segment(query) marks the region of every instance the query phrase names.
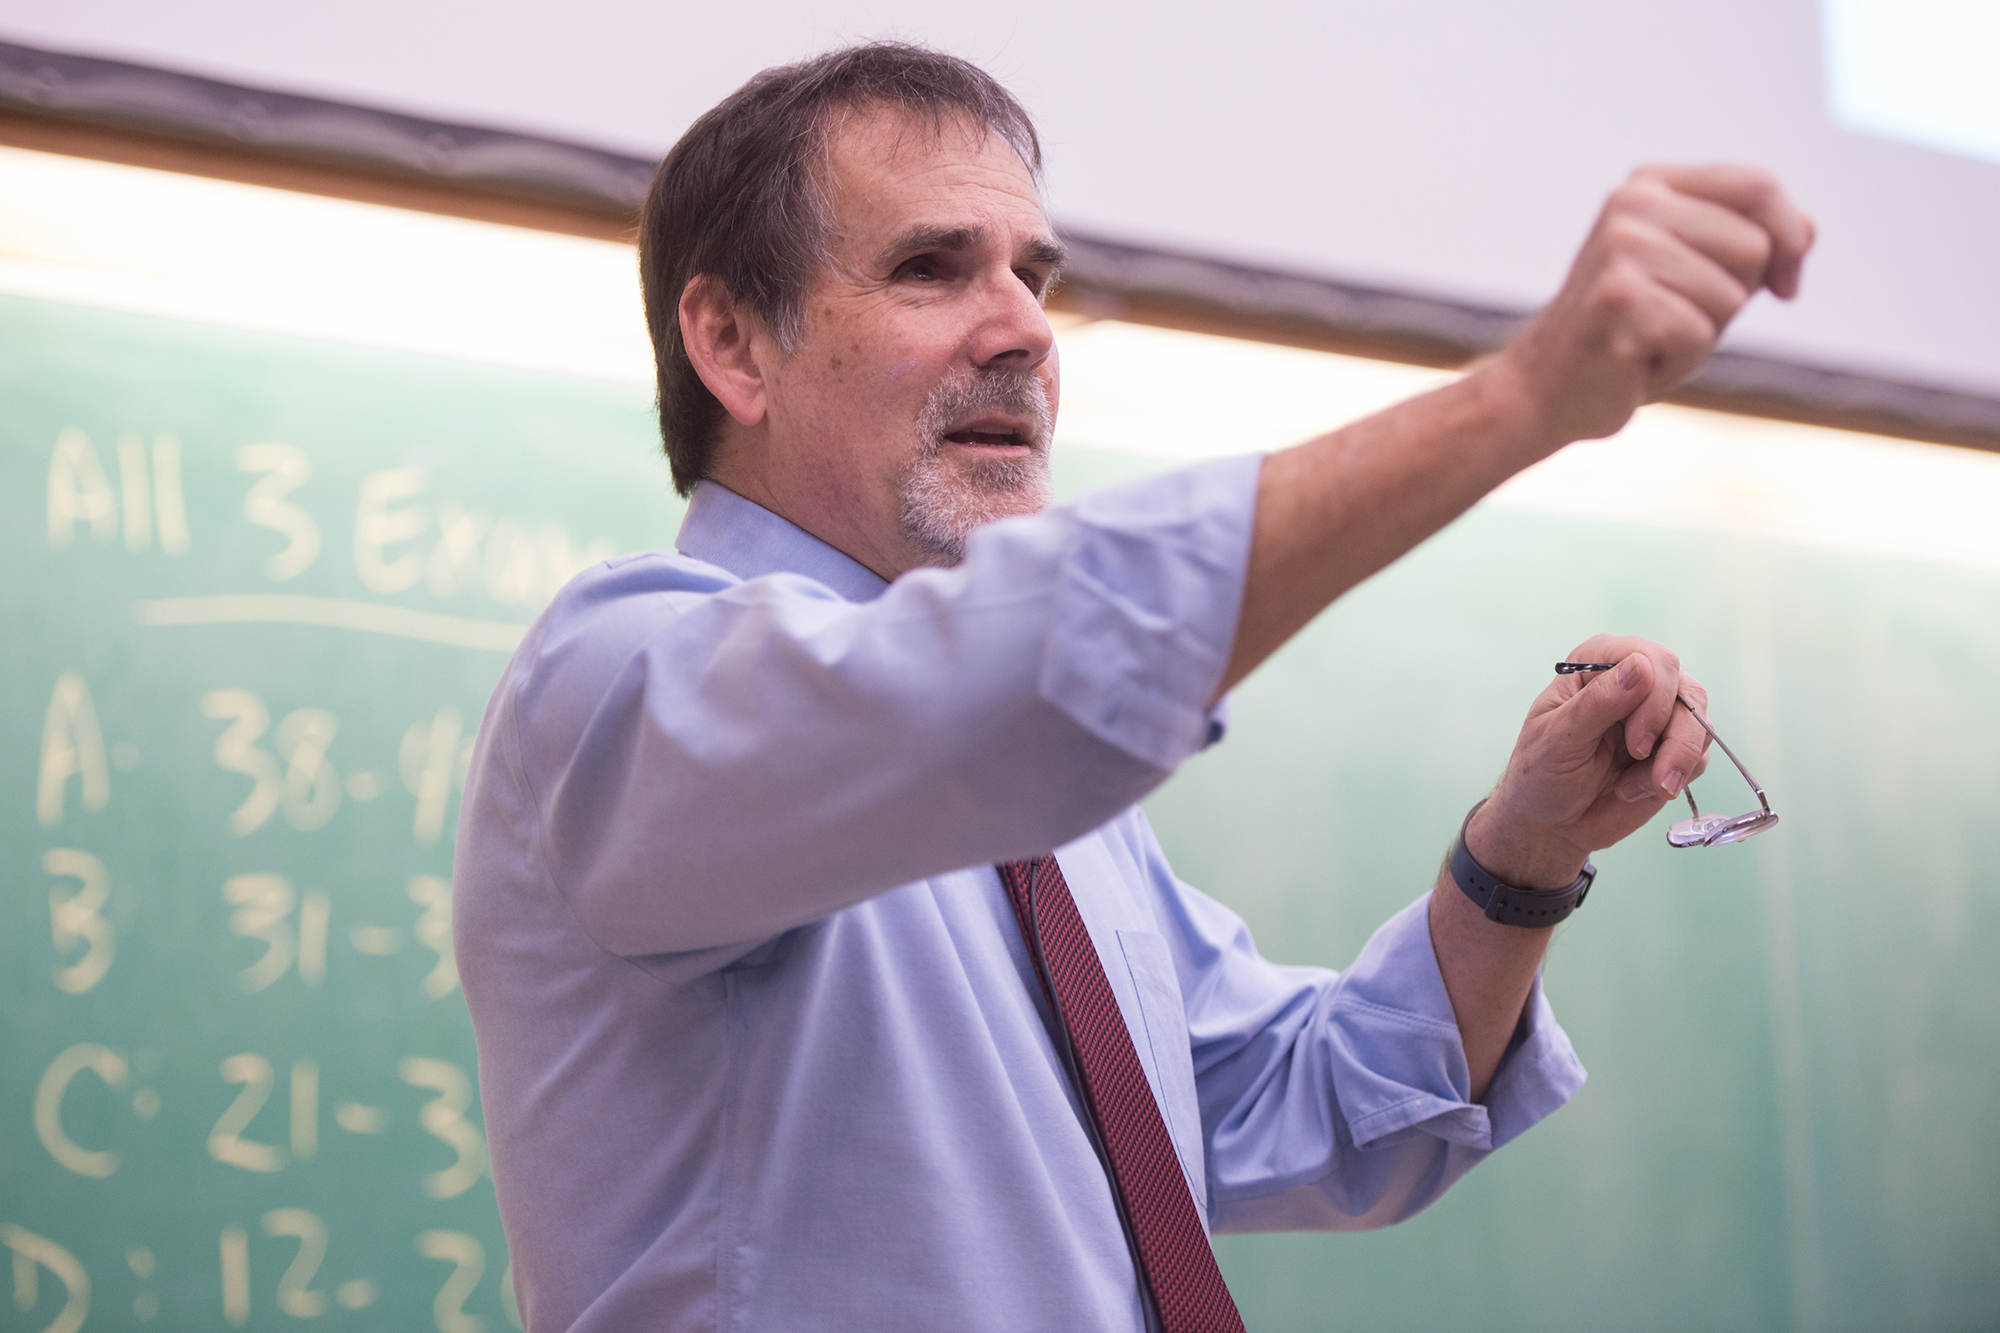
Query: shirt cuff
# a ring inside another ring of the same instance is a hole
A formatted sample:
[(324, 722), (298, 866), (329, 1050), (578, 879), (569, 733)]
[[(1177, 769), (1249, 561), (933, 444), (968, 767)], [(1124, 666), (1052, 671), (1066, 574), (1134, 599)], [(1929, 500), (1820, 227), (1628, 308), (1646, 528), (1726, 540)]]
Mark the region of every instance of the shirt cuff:
[(1038, 678), (1038, 694), (1090, 733), (1161, 770), (1169, 770), (1220, 737), (1227, 715), (1212, 703), (1233, 646), (1246, 572), (1261, 455), (1226, 458), (1088, 494), (1077, 502), (1056, 596), (1056, 614)]
[(1586, 1073), (1547, 1002), (1538, 972), (1516, 1034), (1487, 1090), (1484, 1105), (1469, 1102), (1470, 1078), (1462, 1042), (1431, 944), (1426, 894), (1380, 927), (1335, 989), (1330, 1017), (1345, 1058), (1335, 1091), (1355, 1145), (1365, 1148), (1387, 1146), (1420, 1133), (1483, 1152), (1501, 1147), (1565, 1103), (1584, 1084)]

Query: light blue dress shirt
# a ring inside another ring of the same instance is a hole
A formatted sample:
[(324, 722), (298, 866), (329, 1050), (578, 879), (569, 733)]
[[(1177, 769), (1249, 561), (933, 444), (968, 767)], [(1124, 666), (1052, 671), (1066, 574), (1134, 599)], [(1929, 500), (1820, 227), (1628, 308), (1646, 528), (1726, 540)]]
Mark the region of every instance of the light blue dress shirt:
[(1346, 973), (1266, 962), (1236, 915), (1174, 878), (1136, 802), (1221, 731), (1210, 703), (1229, 653), (1245, 575), (1258, 460), (1240, 457), (1093, 494), (1075, 504), (982, 528), (960, 567), (883, 580), (785, 520), (709, 482), (697, 487), (674, 553), (639, 554), (599, 565), (570, 583), (528, 633), (490, 702), (466, 790), (456, 869), (456, 950), (475, 1027), (494, 1176), (527, 1327), (542, 1330), (1140, 1330), (1139, 1289), (1110, 1191), (1051, 1040), (1050, 1014), (993, 862), (1054, 849), (1104, 966), (1199, 1207), (1214, 1230), (1373, 1228), (1414, 1214), (1495, 1148), (1562, 1104), (1584, 1076), (1539, 987), (1483, 1106), (1468, 1103), (1468, 1071), (1419, 900), (1383, 925)]

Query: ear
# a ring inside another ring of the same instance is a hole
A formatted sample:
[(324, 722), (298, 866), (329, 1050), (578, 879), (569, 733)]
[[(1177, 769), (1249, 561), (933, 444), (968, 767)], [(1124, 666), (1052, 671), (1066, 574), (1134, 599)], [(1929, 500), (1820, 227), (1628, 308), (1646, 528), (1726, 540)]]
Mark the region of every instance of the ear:
[(685, 286), (677, 310), (684, 346), (699, 378), (735, 421), (746, 426), (755, 426), (766, 416), (766, 386), (757, 344), (765, 342), (760, 321), (737, 303), (720, 279), (711, 275), (698, 275)]

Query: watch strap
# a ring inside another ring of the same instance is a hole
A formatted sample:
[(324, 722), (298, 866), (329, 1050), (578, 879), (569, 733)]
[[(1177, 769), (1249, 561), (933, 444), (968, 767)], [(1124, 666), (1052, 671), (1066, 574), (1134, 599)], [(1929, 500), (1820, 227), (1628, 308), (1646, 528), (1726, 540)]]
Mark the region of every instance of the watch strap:
[(1596, 869), (1587, 859), (1578, 878), (1565, 889), (1553, 891), (1534, 890), (1511, 885), (1480, 866), (1467, 849), (1465, 834), (1471, 819), (1486, 802), (1482, 800), (1469, 811), (1448, 858), (1448, 872), (1461, 891), (1491, 920), (1504, 925), (1528, 928), (1549, 928), (1561, 922), (1581, 906), (1594, 880)]

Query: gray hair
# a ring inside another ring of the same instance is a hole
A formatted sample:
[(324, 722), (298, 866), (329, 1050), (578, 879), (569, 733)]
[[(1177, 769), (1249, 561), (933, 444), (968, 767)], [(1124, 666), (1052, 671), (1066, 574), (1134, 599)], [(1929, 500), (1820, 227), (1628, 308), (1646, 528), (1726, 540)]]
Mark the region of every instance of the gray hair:
[(694, 371), (682, 338), (678, 314), (681, 295), (694, 277), (711, 276), (754, 311), (785, 349), (794, 350), (802, 333), (807, 292), (826, 259), (832, 224), (823, 174), (828, 139), (844, 111), (886, 106), (942, 132), (955, 121), (1000, 134), (1039, 183), (1043, 157), (1027, 111), (992, 77), (964, 60), (909, 43), (881, 42), (847, 48), (761, 72), (695, 122), (668, 154), (655, 175), (641, 214), (639, 240), (642, 293), (655, 354), (661, 434), (676, 488), (684, 496), (706, 472), (725, 412)]

